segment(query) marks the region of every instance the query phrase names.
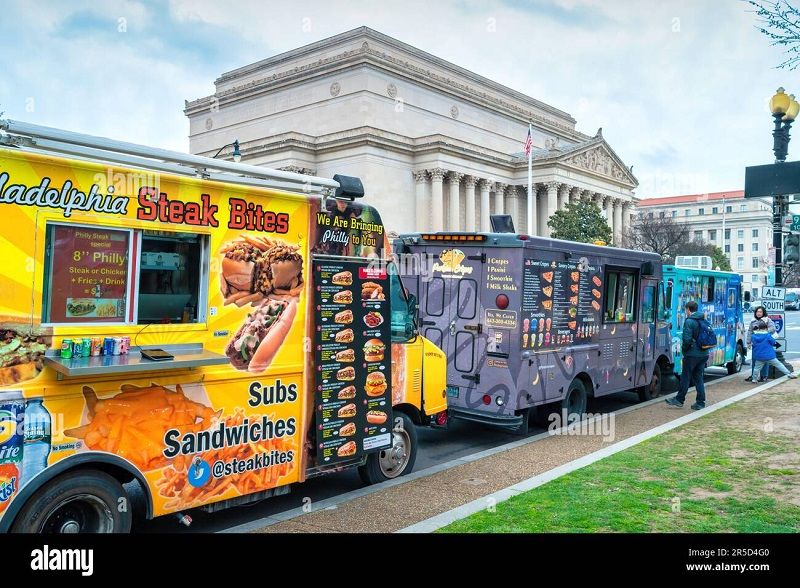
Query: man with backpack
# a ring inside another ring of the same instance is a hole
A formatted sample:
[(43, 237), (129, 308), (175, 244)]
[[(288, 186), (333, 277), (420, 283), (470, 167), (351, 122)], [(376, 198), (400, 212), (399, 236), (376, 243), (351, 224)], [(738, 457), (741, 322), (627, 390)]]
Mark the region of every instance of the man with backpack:
[(684, 322), (682, 336), (682, 369), (678, 394), (673, 398), (666, 400), (667, 404), (672, 407), (682, 408), (690, 385), (694, 384), (696, 388), (696, 402), (691, 406), (691, 410), (699, 410), (705, 408), (705, 393), (703, 376), (710, 350), (718, 344), (710, 324), (706, 321), (703, 313), (698, 312), (698, 306), (696, 302), (690, 300), (685, 306), (687, 317)]

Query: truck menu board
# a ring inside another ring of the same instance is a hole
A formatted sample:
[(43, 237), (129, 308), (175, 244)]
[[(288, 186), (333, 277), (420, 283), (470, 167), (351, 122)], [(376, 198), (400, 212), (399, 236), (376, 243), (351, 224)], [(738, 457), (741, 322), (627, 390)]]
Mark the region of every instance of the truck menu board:
[(55, 225), (49, 229), (53, 231), (52, 248), (48, 253), (50, 257), (48, 311), (46, 322), (55, 323), (84, 322), (120, 322), (124, 320), (126, 306), (125, 302), (128, 285), (130, 231)]
[(553, 261), (526, 259), (524, 263), (522, 309), (522, 348), (536, 351), (556, 348), (566, 345), (589, 341), (600, 329), (603, 282), (600, 266), (590, 265), (585, 258), (578, 261)]
[(316, 258), (313, 265), (315, 289), (315, 337), (317, 453), (319, 465), (356, 458), (366, 453), (385, 448), (391, 444), (391, 348), (387, 273), (383, 270), (372, 270), (365, 263), (330, 261)]

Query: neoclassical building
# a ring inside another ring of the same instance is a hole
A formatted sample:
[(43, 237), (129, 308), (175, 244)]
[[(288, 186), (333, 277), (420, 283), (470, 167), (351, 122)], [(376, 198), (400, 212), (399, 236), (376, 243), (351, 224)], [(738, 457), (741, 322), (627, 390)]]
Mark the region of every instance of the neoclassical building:
[[(633, 193), (638, 181), (598, 131), (593, 137), (577, 131), (575, 119), (565, 112), (369, 28), (361, 27), (222, 74), (216, 81), (215, 94), (187, 102), (185, 112), (190, 122), (190, 152), (210, 156), (238, 138), (244, 162), (330, 177), (337, 173), (361, 177), (369, 200), (378, 207), (388, 228), (399, 232), (419, 230), (489, 230), (489, 214), (512, 214), (517, 231), (548, 236), (547, 218), (569, 201), (580, 198), (593, 199), (603, 210), (616, 236), (629, 224), (636, 200)], [(533, 226), (527, 226), (527, 158), (523, 152), (529, 121), (533, 122)]]

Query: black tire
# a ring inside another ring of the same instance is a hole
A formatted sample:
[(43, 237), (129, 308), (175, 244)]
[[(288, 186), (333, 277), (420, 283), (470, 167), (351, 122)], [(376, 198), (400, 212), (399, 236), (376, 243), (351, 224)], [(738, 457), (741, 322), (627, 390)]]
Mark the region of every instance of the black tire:
[(586, 412), (587, 402), (587, 394), (585, 386), (582, 381), (578, 379), (574, 379), (571, 383), (564, 398), (561, 400), (561, 410), (563, 415), (566, 409), (567, 423), (562, 423), (563, 426), (573, 422), (573, 414), (577, 415), (577, 419), (582, 419)]
[(637, 391), (640, 401), (642, 402), (656, 398), (661, 395), (662, 387), (662, 377), (660, 365), (655, 364), (653, 370), (651, 381), (648, 385), (639, 387)]
[(125, 490), (117, 480), (108, 474), (95, 470), (80, 470), (63, 474), (46, 483), (31, 496), (15, 518), (11, 528), (11, 532), (33, 533), (128, 533), (131, 527), (132, 517), (132, 506)]
[(372, 453), (368, 456), (366, 464), (358, 468), (360, 477), (365, 484), (370, 485), (378, 483), (405, 475), (412, 471), (416, 459), (418, 442), (416, 427), (409, 416), (401, 412), (395, 412), (394, 417), (394, 427), (392, 431), (392, 448)]
[(744, 363), (745, 358), (745, 354), (744, 349), (741, 343), (737, 343), (736, 349), (736, 353), (733, 361), (726, 364), (727, 372), (730, 375), (732, 375), (740, 372)]

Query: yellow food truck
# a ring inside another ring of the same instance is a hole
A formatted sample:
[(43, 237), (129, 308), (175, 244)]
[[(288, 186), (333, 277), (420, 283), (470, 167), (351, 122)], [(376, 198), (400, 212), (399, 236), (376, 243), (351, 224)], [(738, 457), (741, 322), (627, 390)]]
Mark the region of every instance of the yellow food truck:
[(133, 514), (124, 483), (138, 482), (145, 496), (147, 518), (199, 507), (212, 511), (288, 492), (290, 485), (320, 474), (355, 466), (367, 484), (410, 473), (417, 451), (415, 426), (442, 422), (446, 404), (445, 358), (441, 350), (417, 334), (415, 300), (407, 294), (389, 257), (388, 240), (378, 211), (357, 200), (364, 192), (359, 179), (335, 176), (333, 180), (161, 150), (12, 121), (0, 121), (0, 438), (0, 531), (53, 532), (128, 532)]

